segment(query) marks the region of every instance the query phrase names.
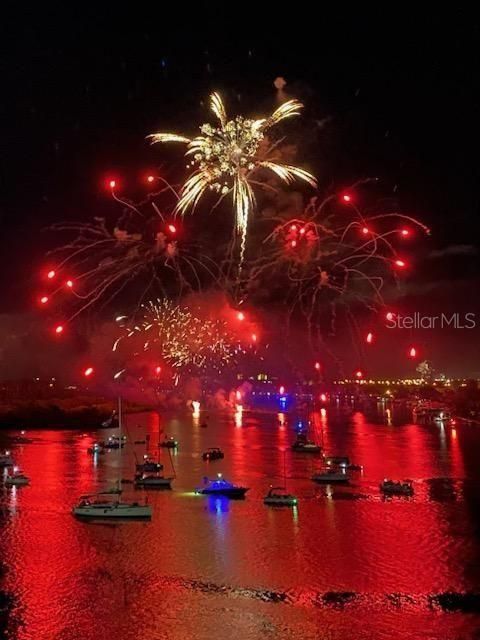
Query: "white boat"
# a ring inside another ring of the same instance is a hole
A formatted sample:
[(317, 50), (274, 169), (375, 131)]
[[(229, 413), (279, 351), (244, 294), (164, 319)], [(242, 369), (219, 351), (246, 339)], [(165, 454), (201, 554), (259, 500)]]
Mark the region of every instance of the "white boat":
[(321, 470), (314, 473), (311, 479), (315, 482), (324, 484), (343, 483), (345, 484), (349, 482), (349, 476), (345, 472), (345, 470), (337, 470), (333, 468), (328, 468)]
[(264, 498), (263, 502), (267, 505), (272, 506), (296, 506), (298, 501), (296, 496), (291, 494), (283, 493), (277, 493), (286, 489), (283, 487), (272, 487)]
[(28, 477), (19, 470), (14, 468), (13, 474), (9, 475), (5, 478), (5, 486), (17, 486), (28, 485), (30, 481), (29, 477)]
[(381, 492), (388, 495), (403, 495), (412, 496), (414, 493), (413, 484), (411, 480), (398, 481), (394, 481), (389, 479), (384, 479), (382, 483), (380, 483), (379, 487)]
[[(119, 479), (117, 489), (101, 492), (94, 494), (81, 496), (78, 503), (73, 507), (72, 511), (73, 515), (85, 519), (150, 519), (152, 516), (152, 509), (150, 505), (137, 502), (122, 502), (120, 498), (122, 492), (120, 488), (121, 484), (121, 480)], [(123, 443), (122, 435), (122, 422), (121, 399), (119, 396), (118, 401), (118, 411), (119, 433), (117, 443)], [(121, 462), (122, 450), (123, 445), (118, 447), (119, 461)], [(121, 464), (119, 464), (119, 469), (121, 469)]]
[(115, 494), (106, 492), (96, 494), (81, 496), (77, 505), (72, 510), (73, 515), (83, 518), (94, 519), (114, 518), (121, 519), (150, 519), (152, 516), (152, 509), (150, 505), (143, 505), (137, 502), (121, 502), (120, 498), (121, 492), (115, 492)]
[(263, 500), (264, 504), (271, 506), (296, 506), (298, 501), (296, 496), (286, 492), (287, 487), (286, 464), (286, 450), (284, 451), (283, 466), (284, 487), (271, 487), (268, 493)]
[(413, 408), (413, 416), (415, 420), (422, 420), (428, 422), (448, 422), (451, 418), (450, 410), (441, 403), (432, 401), (420, 401)]
[(7, 467), (14, 466), (14, 462), (12, 457), (11, 456), (11, 452), (8, 450), (6, 450), (0, 453), (0, 467)]

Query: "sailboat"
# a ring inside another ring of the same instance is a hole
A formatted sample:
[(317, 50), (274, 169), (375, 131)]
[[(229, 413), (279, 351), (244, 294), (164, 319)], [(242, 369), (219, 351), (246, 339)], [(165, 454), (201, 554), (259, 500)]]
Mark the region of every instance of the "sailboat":
[[(73, 507), (72, 511), (73, 515), (83, 519), (151, 519), (152, 515), (152, 509), (150, 505), (136, 502), (121, 502), (121, 496), (122, 492), (121, 488), (121, 481), (119, 478), (117, 488), (88, 495), (81, 496), (78, 503)], [(118, 397), (119, 441), (122, 442), (122, 418), (121, 397)], [(119, 455), (119, 463), (121, 462), (122, 451), (122, 447), (118, 447)], [(119, 464), (119, 475), (121, 475), (121, 465)]]
[(174, 474), (173, 477), (164, 476), (163, 472), (164, 466), (160, 462), (160, 450), (161, 444), (159, 441), (158, 446), (158, 461), (148, 457), (147, 454), (144, 458), (144, 464), (136, 464), (136, 471), (134, 481), (137, 488), (167, 489), (171, 489), (171, 484), (175, 477), (175, 470), (171, 454), (171, 449), (167, 448), (170, 461)]
[(271, 486), (269, 492), (264, 498), (263, 502), (267, 505), (272, 506), (296, 506), (298, 501), (296, 496), (292, 494), (282, 493), (286, 491), (286, 451), (284, 451), (284, 487), (275, 487)]

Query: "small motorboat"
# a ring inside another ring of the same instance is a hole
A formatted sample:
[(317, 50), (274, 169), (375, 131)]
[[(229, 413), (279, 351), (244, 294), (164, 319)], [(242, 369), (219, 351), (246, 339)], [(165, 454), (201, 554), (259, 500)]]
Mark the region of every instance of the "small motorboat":
[(113, 492), (106, 492), (81, 496), (77, 505), (73, 507), (72, 512), (73, 515), (83, 519), (150, 519), (152, 516), (152, 509), (150, 505), (133, 502), (121, 502), (120, 498), (121, 492), (117, 490)]
[(22, 472), (18, 468), (14, 468), (12, 474), (6, 476), (5, 481), (5, 486), (18, 486), (27, 485), (30, 483), (30, 479)]
[(9, 467), (14, 466), (14, 462), (12, 457), (11, 456), (11, 452), (8, 450), (6, 450), (0, 453), (0, 467)]
[(315, 472), (311, 478), (315, 483), (330, 484), (336, 483), (338, 484), (342, 483), (347, 484), (349, 481), (349, 476), (345, 472), (345, 470), (338, 470), (334, 468), (328, 468)]
[(99, 445), (105, 449), (116, 449), (123, 448), (126, 443), (126, 436), (120, 437), (115, 435), (111, 435), (107, 440)]
[(203, 460), (209, 461), (210, 460), (215, 460), (222, 459), (224, 458), (224, 454), (219, 447), (213, 447), (206, 450), (202, 455)]
[(394, 481), (390, 479), (385, 478), (379, 486), (381, 492), (387, 495), (398, 495), (411, 496), (414, 494), (413, 483), (411, 480), (398, 481)]
[(163, 465), (155, 460), (147, 456), (144, 456), (144, 462), (136, 464), (136, 470), (137, 474), (146, 473), (154, 473), (159, 472), (163, 470)]
[(136, 474), (135, 479), (135, 486), (145, 488), (166, 488), (171, 489), (171, 484), (174, 478), (172, 477), (166, 477), (158, 473), (144, 473), (140, 474)]
[(178, 448), (178, 441), (173, 438), (173, 436), (169, 437), (165, 436), (164, 440), (159, 443), (159, 446), (163, 448)]
[(222, 474), (219, 473), (216, 480), (211, 480), (207, 477), (204, 477), (204, 486), (195, 488), (195, 493), (205, 495), (222, 495), (231, 498), (243, 498), (249, 489), (249, 488), (236, 485), (222, 478)]
[(349, 466), (350, 462), (350, 461), (348, 456), (324, 456), (324, 458), (325, 464), (330, 465), (328, 466), (333, 465), (343, 467), (345, 468)]
[(268, 493), (264, 498), (263, 502), (267, 505), (272, 506), (296, 506), (298, 501), (297, 502), (297, 497), (291, 494), (283, 493), (278, 493), (281, 491), (285, 491), (285, 487), (271, 487)]
[(299, 434), (294, 442), (291, 447), (292, 451), (306, 453), (320, 453), (322, 449), (321, 446), (312, 441), (307, 439), (305, 435)]
[(352, 463), (346, 466), (346, 469), (352, 471), (363, 471), (363, 465), (360, 465)]

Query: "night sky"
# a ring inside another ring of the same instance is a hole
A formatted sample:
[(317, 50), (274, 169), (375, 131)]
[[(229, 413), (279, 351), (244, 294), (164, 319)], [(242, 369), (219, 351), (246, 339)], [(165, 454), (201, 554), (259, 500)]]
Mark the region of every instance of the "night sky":
[[(102, 184), (107, 175), (118, 172), (134, 191), (140, 175), (159, 162), (159, 152), (147, 146), (144, 136), (157, 129), (185, 131), (189, 124), (202, 121), (203, 101), (212, 89), (221, 90), (235, 111), (269, 110), (275, 101), (274, 77), (285, 76), (289, 93), (305, 101), (307, 118), (319, 124), (306, 152), (318, 160), (320, 185), (340, 188), (359, 178), (377, 176), (383, 194), (395, 196), (404, 212), (422, 219), (432, 230), (432, 237), (412, 245), (414, 269), (404, 288), (407, 297), (394, 302), (406, 311), (475, 313), (480, 326), (480, 304), (478, 300), (479, 205), (478, 118), (480, 26), (472, 14), (463, 9), (425, 11), (402, 4), (372, 8), (311, 8), (293, 3), (290, 9), (269, 2), (225, 7), (225, 3), (198, 3), (195, 9), (180, 4), (178, 9), (159, 3), (130, 4), (128, 11), (118, 3), (76, 3), (74, 7), (26, 2), (13, 9), (13, 2), (2, 9), (0, 70), (2, 80), (0, 170), (0, 214), (2, 222), (2, 314), (29, 312), (36, 292), (36, 276), (44, 254), (56, 239), (41, 230), (54, 221), (106, 215), (112, 210)], [(414, 337), (439, 369), (451, 374), (480, 374), (479, 328), (469, 331), (426, 331)], [(372, 357), (371, 371), (405, 373), (411, 364), (390, 362), (383, 349)]]

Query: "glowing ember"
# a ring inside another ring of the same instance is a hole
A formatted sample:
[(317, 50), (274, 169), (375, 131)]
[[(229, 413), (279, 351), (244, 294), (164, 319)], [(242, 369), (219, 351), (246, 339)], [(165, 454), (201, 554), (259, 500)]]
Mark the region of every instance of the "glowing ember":
[(55, 332), (56, 334), (60, 334), (64, 331), (64, 327), (61, 325), (57, 325), (55, 328)]
[(370, 232), (369, 228), (367, 227), (363, 227), (362, 229), (362, 233), (365, 235), (369, 234)]
[(201, 405), (199, 401), (193, 401), (191, 402), (192, 406), (192, 413), (194, 417), (199, 417), (200, 413), (200, 407)]
[(154, 176), (150, 175), (148, 176), (147, 177), (147, 182), (149, 183), (153, 183), (155, 179)]
[(47, 303), (49, 299), (48, 296), (44, 296), (40, 298), (40, 301), (42, 304), (46, 304)]
[(285, 388), (283, 385), (279, 387), (279, 392), (282, 396), (285, 392)]
[(355, 377), (358, 379), (361, 379), (363, 376), (364, 375), (362, 371), (361, 370), (357, 370), (355, 373)]
[(351, 200), (351, 196), (348, 194), (344, 194), (342, 197), (343, 201), (346, 202), (350, 202)]
[(316, 370), (319, 371), (321, 369), (321, 365), (320, 362), (316, 362), (315, 365), (314, 364)]
[(73, 281), (71, 280), (67, 280), (66, 283), (65, 283), (68, 288), (73, 288)]
[(396, 260), (395, 261), (395, 265), (401, 268), (402, 268), (406, 266), (406, 264), (403, 260), (399, 259), (398, 259)]
[(410, 235), (410, 231), (407, 229), (405, 228), (400, 231), (402, 232), (400, 232), (403, 237), (406, 237)]
[(84, 376), (87, 377), (91, 376), (92, 375), (94, 371), (93, 367), (87, 367), (84, 371)]
[(50, 279), (53, 279), (56, 275), (56, 274), (55, 270), (51, 270), (47, 273), (47, 277)]
[(370, 344), (373, 342), (373, 334), (370, 332), (369, 332), (366, 337), (366, 341), (369, 345)]
[(411, 347), (409, 350), (409, 357), (414, 358), (417, 356), (417, 351), (415, 347)]
[(172, 233), (176, 233), (176, 229), (175, 225), (171, 224), (169, 224), (168, 227), (169, 232)]
[[(144, 312), (142, 320), (129, 327), (125, 325), (122, 328), (123, 334), (114, 342), (113, 351), (117, 351), (120, 344), (133, 342), (132, 347), (135, 355), (148, 352), (154, 354), (172, 368), (172, 374), (177, 382), (181, 374), (202, 371), (218, 374), (224, 367), (233, 362), (241, 354), (245, 353), (238, 339), (228, 331), (226, 323), (217, 319), (213, 320), (193, 314), (188, 308), (178, 306), (168, 299), (141, 305)], [(156, 372), (162, 370), (157, 365)]]
[(243, 321), (245, 318), (245, 317), (244, 313), (240, 311), (240, 312), (237, 313), (237, 318), (239, 321)]
[(113, 179), (109, 181), (109, 184), (108, 182), (110, 188), (113, 189), (116, 187), (116, 180), (113, 180)]

